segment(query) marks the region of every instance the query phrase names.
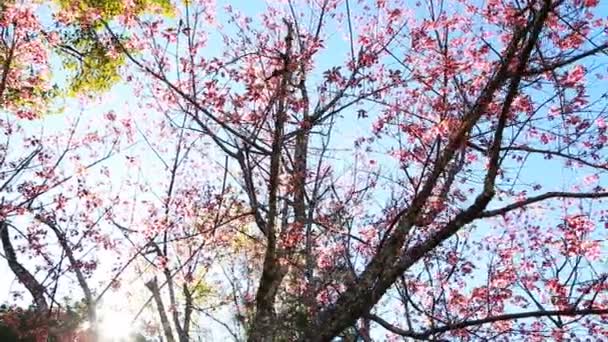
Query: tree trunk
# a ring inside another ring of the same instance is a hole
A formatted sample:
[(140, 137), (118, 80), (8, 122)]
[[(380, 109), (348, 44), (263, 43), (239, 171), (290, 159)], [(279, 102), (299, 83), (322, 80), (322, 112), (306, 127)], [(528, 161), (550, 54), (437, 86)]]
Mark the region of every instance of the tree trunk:
[(33, 275), (18, 262), (17, 257), (11, 242), (8, 230), (8, 224), (3, 220), (0, 224), (0, 239), (1, 239), (5, 255), (9, 266), (17, 278), (26, 288), (32, 296), (37, 309), (39, 312), (48, 313), (49, 308), (45, 298), (45, 288), (37, 281)]
[(163, 304), (162, 299), (160, 295), (160, 290), (158, 284), (157, 278), (156, 277), (146, 283), (145, 286), (152, 292), (154, 300), (156, 304), (165, 336), (168, 342), (175, 342), (175, 340), (172, 333), (172, 329)]

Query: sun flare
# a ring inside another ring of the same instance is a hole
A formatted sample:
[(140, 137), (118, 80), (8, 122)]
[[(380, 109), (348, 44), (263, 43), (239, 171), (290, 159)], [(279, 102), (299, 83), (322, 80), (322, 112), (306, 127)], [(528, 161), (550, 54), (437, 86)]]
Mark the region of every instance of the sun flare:
[(113, 342), (128, 338), (133, 331), (132, 326), (132, 317), (121, 311), (108, 310), (103, 312), (100, 317), (99, 332), (104, 341)]

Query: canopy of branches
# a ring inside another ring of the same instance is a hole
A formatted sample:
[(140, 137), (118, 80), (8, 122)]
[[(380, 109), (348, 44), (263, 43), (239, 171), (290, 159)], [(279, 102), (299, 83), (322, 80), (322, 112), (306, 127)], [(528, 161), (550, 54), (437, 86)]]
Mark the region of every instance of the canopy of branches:
[[(0, 340), (34, 341), (146, 341), (404, 341), (560, 341), (593, 338), (608, 340), (608, 96), (608, 4), (597, 0), (297, 0), (268, 1), (156, 0), (0, 0), (0, 289), (5, 306), (0, 312)], [(77, 299), (78, 305), (67, 306), (65, 298)]]

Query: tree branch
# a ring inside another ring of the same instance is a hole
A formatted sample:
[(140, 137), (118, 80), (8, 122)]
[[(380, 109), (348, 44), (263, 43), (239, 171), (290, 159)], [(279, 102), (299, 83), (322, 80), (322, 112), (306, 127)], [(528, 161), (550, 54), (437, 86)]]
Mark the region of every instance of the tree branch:
[(380, 317), (372, 314), (368, 315), (369, 318), (391, 332), (402, 336), (420, 339), (427, 339), (433, 335), (440, 334), (450, 331), (464, 329), (470, 327), (503, 321), (554, 316), (572, 316), (595, 315), (603, 315), (608, 314), (608, 309), (568, 309), (566, 310), (544, 310), (529, 312), (525, 312), (492, 316), (484, 318), (459, 322), (438, 327), (420, 332), (415, 332), (410, 330), (406, 330), (393, 325)]
[(519, 202), (514, 203), (498, 209), (490, 210), (482, 212), (478, 217), (481, 218), (493, 217), (494, 216), (506, 214), (507, 212), (522, 208), (528, 205), (548, 199), (553, 198), (601, 198), (608, 197), (608, 192), (586, 193), (560, 192), (548, 192), (541, 195), (528, 198)]

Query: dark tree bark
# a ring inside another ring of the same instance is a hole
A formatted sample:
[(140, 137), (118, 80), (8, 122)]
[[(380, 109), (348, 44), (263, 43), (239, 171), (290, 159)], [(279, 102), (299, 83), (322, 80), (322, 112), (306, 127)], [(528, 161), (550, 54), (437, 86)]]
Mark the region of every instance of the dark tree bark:
[(0, 224), (0, 239), (2, 242), (4, 253), (9, 266), (19, 281), (19, 282), (23, 284), (32, 296), (37, 309), (42, 313), (47, 313), (49, 309), (45, 296), (46, 290), (35, 278), (18, 260), (11, 241), (9, 232), (8, 230), (9, 226), (7, 222), (3, 221)]

